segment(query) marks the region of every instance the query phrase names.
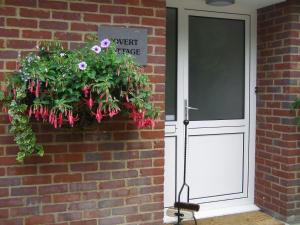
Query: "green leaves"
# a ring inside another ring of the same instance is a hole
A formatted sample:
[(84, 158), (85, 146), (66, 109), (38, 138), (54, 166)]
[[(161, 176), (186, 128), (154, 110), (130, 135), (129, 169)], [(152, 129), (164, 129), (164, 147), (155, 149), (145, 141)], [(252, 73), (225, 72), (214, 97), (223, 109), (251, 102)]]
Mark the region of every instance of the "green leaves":
[(19, 147), (19, 151), (16, 159), (21, 162), (27, 155), (36, 154), (43, 156), (44, 152), (43, 147), (37, 143), (36, 137), (30, 125), (30, 120), (34, 118), (47, 122), (58, 128), (67, 122), (72, 127), (75, 123), (82, 124), (83, 120), (96, 121), (100, 123), (103, 118), (114, 118), (121, 110), (129, 115), (139, 128), (153, 125), (153, 120), (159, 116), (159, 110), (150, 102), (151, 90), (148, 77), (141, 72), (141, 68), (135, 64), (132, 57), (126, 54), (122, 55), (117, 54), (113, 42), (108, 48), (104, 48), (100, 51), (96, 51), (94, 47), (100, 48), (99, 42), (91, 35), (90, 42), (80, 48), (73, 50), (63, 49), (59, 42), (41, 42), (37, 53), (33, 51), (19, 61), (20, 69), (8, 76), (5, 92), (0, 91), (0, 100), (8, 110), (11, 121), (10, 132), (15, 135), (15, 140)]

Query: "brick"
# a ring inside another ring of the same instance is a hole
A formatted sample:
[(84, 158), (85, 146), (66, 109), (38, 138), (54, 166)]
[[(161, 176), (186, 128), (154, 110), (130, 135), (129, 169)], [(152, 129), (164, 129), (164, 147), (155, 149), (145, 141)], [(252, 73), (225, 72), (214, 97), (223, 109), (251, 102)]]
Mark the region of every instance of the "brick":
[(133, 7), (129, 7), (128, 10), (128, 14), (134, 15), (145, 16), (153, 16), (154, 14), (154, 13), (153, 9), (149, 8), (145, 8)]
[(77, 222), (78, 221), (74, 222), (71, 222), (70, 225), (97, 225), (97, 220), (93, 219), (95, 220), (88, 220)]
[(138, 194), (138, 189), (136, 188), (121, 188), (123, 189), (112, 190), (111, 196), (114, 198), (125, 197), (133, 196), (137, 196)]
[(45, 10), (27, 9), (29, 8), (21, 8), (20, 11), (20, 16), (22, 17), (39, 18), (45, 19), (50, 18), (50, 12)]
[(12, 207), (23, 206), (23, 200), (20, 198), (10, 198), (8, 199), (0, 199), (0, 208)]
[(29, 216), (33, 215), (37, 215), (39, 211), (38, 207), (28, 207), (24, 208), (13, 208), (10, 210), (10, 214), (12, 217)]
[(70, 184), (70, 191), (87, 191), (96, 190), (97, 188), (97, 186), (95, 182), (91, 182), (89, 183), (74, 183)]
[(56, 220), (61, 221), (69, 221), (80, 220), (81, 218), (81, 214), (77, 212), (66, 212), (68, 213), (64, 213), (58, 214), (58, 219)]
[(98, 164), (96, 163), (82, 163), (78, 164), (72, 164), (71, 167), (71, 171), (94, 171), (98, 169)]
[(8, 209), (1, 209), (0, 212), (0, 219), (3, 219), (8, 218), (9, 213)]
[(134, 214), (138, 213), (138, 207), (136, 206), (131, 206), (127, 207), (117, 208), (112, 209), (112, 214), (115, 215), (127, 215)]
[(165, 6), (165, 1), (161, 0), (143, 0), (141, 1), (143, 6), (148, 7), (153, 7), (164, 8)]
[(116, 4), (120, 4), (133, 5), (139, 5), (139, 0), (114, 0), (115, 5)]
[(106, 15), (92, 14), (84, 14), (84, 21), (89, 22), (97, 22), (110, 23), (111, 21), (111, 17), (110, 15)]
[(140, 22), (140, 18), (135, 16), (114, 16), (113, 18), (113, 22), (116, 23), (122, 23), (135, 24), (139, 24)]
[(97, 144), (71, 144), (69, 147), (69, 151), (72, 152), (82, 152), (97, 151)]
[(82, 23), (72, 23), (71, 26), (71, 30), (74, 31), (96, 31), (98, 30), (98, 26), (97, 25)]
[(50, 184), (51, 182), (51, 177), (50, 175), (46, 175), (44, 176), (27, 176), (22, 178), (22, 181), (24, 185), (28, 185), (41, 184)]
[(18, 40), (7, 40), (7, 48), (22, 49), (31, 49), (35, 48), (36, 44), (36, 42), (34, 41)]
[(19, 30), (15, 29), (8, 29), (0, 28), (0, 37), (19, 37)]
[(102, 180), (106, 180), (110, 179), (110, 173), (108, 172), (98, 172), (94, 173), (86, 173), (84, 176), (84, 180), (89, 181), (96, 180), (94, 181)]
[(105, 210), (89, 210), (84, 211), (84, 218), (88, 219), (93, 218), (98, 218), (109, 217), (110, 215), (110, 210), (108, 209), (109, 210), (103, 209)]
[(128, 186), (144, 186), (151, 185), (151, 178), (147, 177), (145, 178), (140, 178), (128, 179), (127, 184), (128, 182)]
[(147, 18), (142, 18), (142, 25), (155, 26), (165, 27), (165, 19)]
[(25, 223), (29, 225), (30, 223), (30, 225), (41, 224), (54, 223), (54, 215), (42, 215), (40, 216), (32, 216), (28, 217), (25, 219)]
[(113, 189), (120, 188), (125, 186), (125, 184), (124, 180), (116, 180), (112, 181), (108, 181), (102, 182), (99, 184), (99, 189)]
[[(82, 35), (77, 33), (67, 32), (55, 32), (55, 35), (54, 35), (56, 39), (60, 40), (71, 41), (82, 41)], [(59, 141), (69, 141), (65, 140), (65, 135), (59, 135), (61, 136), (57, 136), (57, 140)], [(68, 139), (69, 139), (70, 142), (71, 141), (73, 140), (70, 140), (73, 137), (69, 137)], [(77, 141), (80, 141), (80, 139), (78, 140), (77, 138)]]
[(138, 175), (138, 174), (137, 170), (130, 170), (128, 171), (122, 171), (112, 172), (112, 175), (113, 179), (117, 179), (128, 178), (137, 177)]
[(20, 178), (0, 178), (0, 187), (3, 187), (16, 186), (20, 185), (21, 181), (20, 182)]
[(68, 209), (73, 211), (74, 210), (84, 210), (96, 208), (96, 202), (94, 201), (84, 201), (86, 202), (70, 203), (70, 204), (68, 208)]
[(0, 197), (4, 197), (9, 195), (9, 189), (7, 188), (0, 188)]
[(40, 195), (51, 194), (56, 193), (60, 193), (67, 192), (68, 190), (68, 185), (66, 184), (60, 184), (58, 185), (51, 185), (39, 187), (39, 189), (38, 190)]
[(119, 133), (114, 133), (114, 139), (117, 140), (133, 140), (138, 138), (138, 133), (136, 132), (117, 132)]
[(82, 154), (61, 154), (59, 155), (55, 155), (55, 162), (61, 163), (64, 162), (80, 162), (84, 159), (83, 158)]
[(153, 168), (149, 169), (142, 169), (140, 170), (141, 174), (141, 175), (145, 176), (149, 176), (162, 175), (164, 170), (161, 168)]
[(36, 174), (37, 172), (37, 167), (35, 166), (23, 166), (21, 167), (8, 167), (7, 170), (7, 174), (8, 176), (19, 175), (27, 175)]
[(52, 37), (52, 33), (48, 31), (35, 31), (27, 30), (23, 30), (22, 35), (23, 38), (45, 39), (51, 39)]
[(102, 225), (107, 225), (120, 224), (124, 224), (124, 217), (114, 217), (112, 218), (103, 218), (99, 219), (99, 223)]
[(21, 196), (32, 195), (36, 195), (37, 193), (37, 188), (35, 187), (19, 187), (17, 188), (12, 188), (11, 191), (11, 195), (14, 196)]
[(51, 173), (49, 174), (56, 173), (60, 173), (67, 172), (68, 170), (68, 166), (66, 165), (44, 165), (39, 168), (39, 172), (44, 174)]
[(43, 145), (44, 149), (45, 152), (48, 153), (66, 153), (67, 151), (68, 146), (66, 145)]
[(32, 7), (36, 7), (37, 3), (37, 1), (35, 0), (25, 0), (27, 1), (19, 0), (5, 0), (5, 4), (8, 5), (21, 6)]
[(82, 175), (80, 174), (62, 174), (58, 175), (55, 175), (54, 178), (54, 182), (57, 183), (67, 183), (78, 182), (82, 181)]
[(80, 199), (81, 194), (79, 193), (73, 193), (69, 194), (68, 193), (60, 195), (55, 195), (54, 194), (53, 199), (55, 203), (59, 203), (70, 202), (79, 201)]
[(126, 14), (126, 7), (121, 6), (107, 5), (100, 5), (100, 13), (116, 14)]
[(37, 28), (37, 22), (36, 20), (26, 19), (7, 18), (6, 21), (7, 26), (14, 27), (20, 27), (33, 28)]
[[(127, 167), (131, 169), (136, 168), (151, 167), (152, 167), (152, 161), (151, 159), (147, 159), (145, 160), (136, 160), (128, 161), (127, 163)], [(140, 153), (143, 154), (143, 152)]]
[(31, 155), (33, 156), (30, 156), (26, 158), (25, 157), (24, 164), (38, 164), (47, 163), (47, 164), (51, 162), (52, 162), (52, 158), (51, 155), (45, 155), (42, 157), (35, 155)]
[(39, 6), (40, 8), (55, 9), (63, 10), (68, 8), (68, 3), (66, 2), (61, 1), (45, 0), (39, 0)]
[(64, 22), (48, 21), (40, 21), (39, 26), (40, 28), (45, 29), (62, 30), (67, 30), (68, 28), (68, 23)]
[(100, 165), (100, 169), (103, 170), (116, 170), (125, 168), (125, 163), (123, 162), (101, 162)]
[(132, 151), (128, 152), (115, 152), (114, 155), (114, 159), (117, 160), (122, 160), (135, 159), (139, 158), (139, 152), (135, 151)]
[(104, 151), (120, 150), (123, 150), (125, 145), (123, 144), (125, 143), (112, 142), (108, 142), (110, 143), (100, 143), (99, 146), (99, 150)]
[(74, 11), (78, 11), (91, 12), (97, 12), (98, 10), (98, 5), (96, 4), (79, 3), (70, 3), (70, 9)]
[(48, 213), (59, 212), (66, 211), (67, 207), (67, 205), (65, 204), (57, 204), (53, 205), (44, 205), (43, 208), (43, 213)]
[(15, 156), (11, 157), (0, 157), (0, 163), (2, 166), (7, 165), (16, 165), (17, 163)]
[(14, 7), (2, 7), (1, 5), (0, 10), (0, 15), (3, 16), (16, 16), (16, 8)]
[(113, 207), (120, 206), (124, 205), (124, 201), (121, 199), (115, 199), (111, 200), (100, 200), (98, 204), (98, 206), (100, 209), (105, 208), (109, 208)]
[(86, 161), (98, 161), (102, 159), (101, 155), (102, 157), (102, 154), (100, 153), (86, 153), (85, 156)]
[(126, 221), (129, 222), (135, 222), (144, 221), (151, 220), (152, 216), (152, 214), (150, 213), (138, 213), (140, 214), (130, 215), (126, 216)]
[[(64, 134), (60, 134), (56, 135), (56, 141), (59, 142), (82, 142), (83, 140), (83, 134), (81, 133), (66, 133)], [(55, 35), (56, 38), (60, 40), (71, 40), (75, 41), (80, 38), (79, 37), (77, 33), (75, 36), (75, 34), (68, 32), (56, 32)]]
[(81, 14), (80, 13), (68, 12), (59, 12), (53, 11), (52, 14), (52, 18), (54, 19), (65, 20), (69, 20), (80, 21), (81, 17)]

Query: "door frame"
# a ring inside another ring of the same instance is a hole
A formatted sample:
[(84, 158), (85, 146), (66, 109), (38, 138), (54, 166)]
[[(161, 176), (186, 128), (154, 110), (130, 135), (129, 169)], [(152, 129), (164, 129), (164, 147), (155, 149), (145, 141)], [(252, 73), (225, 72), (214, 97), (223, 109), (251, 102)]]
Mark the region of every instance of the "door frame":
[[(249, 78), (248, 90), (249, 95), (248, 102), (245, 101), (245, 107), (250, 106), (249, 110), (244, 109), (250, 113), (244, 117), (248, 116), (249, 125), (248, 134), (249, 142), (248, 146), (249, 150), (248, 167), (248, 179), (249, 185), (247, 201), (243, 201), (244, 206), (238, 205), (235, 207), (226, 208), (226, 204), (224, 204), (225, 209), (216, 209), (201, 214), (196, 214), (196, 218), (203, 218), (227, 214), (237, 213), (258, 210), (254, 203), (254, 187), (255, 165), (255, 152), (256, 118), (256, 97), (255, 93), (256, 81), (256, 70), (257, 60), (256, 55), (257, 37), (256, 16), (257, 18), (256, 10), (250, 9), (234, 5), (226, 7), (215, 7), (206, 5), (204, 1), (194, 0), (167, 0), (167, 7), (177, 8), (178, 24), (178, 52), (184, 52), (184, 54), (178, 54), (177, 65), (177, 121), (166, 121), (165, 132), (165, 137), (174, 137), (178, 148), (183, 147), (183, 140), (177, 137), (183, 136), (183, 125), (181, 121), (184, 116), (184, 105), (183, 97), (180, 93), (186, 92), (188, 90), (181, 90), (183, 82), (188, 82), (188, 80), (184, 78), (183, 74), (189, 74), (186, 67), (187, 63), (181, 63), (187, 60), (188, 56), (188, 51), (185, 49), (188, 42), (187, 38), (188, 30), (185, 19), (188, 18), (186, 10), (200, 11), (210, 15), (215, 14), (214, 17), (219, 17), (230, 14), (234, 14), (238, 17), (248, 18), (250, 31), (248, 35), (249, 39), (249, 52), (248, 56), (249, 64)], [(177, 171), (178, 178), (182, 177), (182, 173)], [(170, 218), (165, 217), (165, 222), (171, 222)], [(175, 153), (175, 158), (177, 161), (177, 153)]]

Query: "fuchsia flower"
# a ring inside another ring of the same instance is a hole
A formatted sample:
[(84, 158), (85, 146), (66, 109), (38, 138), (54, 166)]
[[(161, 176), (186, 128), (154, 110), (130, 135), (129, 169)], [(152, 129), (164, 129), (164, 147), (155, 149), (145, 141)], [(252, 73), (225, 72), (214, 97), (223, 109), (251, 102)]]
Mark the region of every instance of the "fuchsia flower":
[(36, 84), (35, 96), (38, 97), (39, 97), (39, 82), (37, 79)]
[(90, 49), (93, 51), (98, 54), (101, 52), (101, 47), (97, 45), (95, 45)]
[(103, 117), (102, 111), (101, 110), (102, 106), (101, 103), (97, 109), (95, 116), (98, 123), (100, 123)]
[(71, 127), (73, 127), (75, 123), (78, 119), (78, 116), (76, 117), (73, 116), (73, 114), (72, 110), (69, 110), (67, 114), (68, 120), (69, 123)]
[(90, 88), (86, 85), (82, 88), (82, 91), (85, 97), (87, 98), (90, 92)]
[(111, 109), (109, 108), (108, 112), (109, 110), (109, 117), (111, 118), (119, 113), (120, 109), (114, 108), (115, 109)]
[(94, 104), (94, 102), (91, 96), (87, 101), (86, 99), (87, 106), (88, 104), (89, 109), (93, 109), (92, 108)]
[(101, 42), (101, 48), (107, 48), (110, 46), (110, 42), (111, 43), (109, 39), (103, 39)]
[(78, 65), (79, 69), (83, 71), (84, 69), (85, 71), (87, 67), (87, 63), (83, 61), (81, 61)]

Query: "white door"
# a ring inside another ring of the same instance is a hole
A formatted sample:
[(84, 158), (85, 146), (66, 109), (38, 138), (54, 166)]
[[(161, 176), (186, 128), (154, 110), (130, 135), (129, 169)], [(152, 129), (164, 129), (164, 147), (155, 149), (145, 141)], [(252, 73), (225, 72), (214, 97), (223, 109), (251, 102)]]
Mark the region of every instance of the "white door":
[[(253, 204), (253, 194), (249, 195), (249, 189), (253, 189), (253, 180), (248, 177), (254, 170), (253, 164), (249, 163), (250, 159), (249, 143), (250, 117), (250, 98), (255, 93), (250, 91), (250, 20), (248, 15), (232, 14), (185, 9), (168, 8), (167, 25), (167, 48), (166, 113), (165, 164), (165, 207), (172, 207), (182, 183), (183, 171), (184, 121), (184, 101), (187, 99), (189, 106), (200, 108), (196, 111), (192, 110), (189, 114), (187, 164), (187, 181), (190, 187), (189, 202), (200, 204), (200, 211), (197, 215), (198, 218), (235, 212), (229, 211), (234, 207), (239, 208)], [(185, 194), (181, 199), (187, 199)]]

